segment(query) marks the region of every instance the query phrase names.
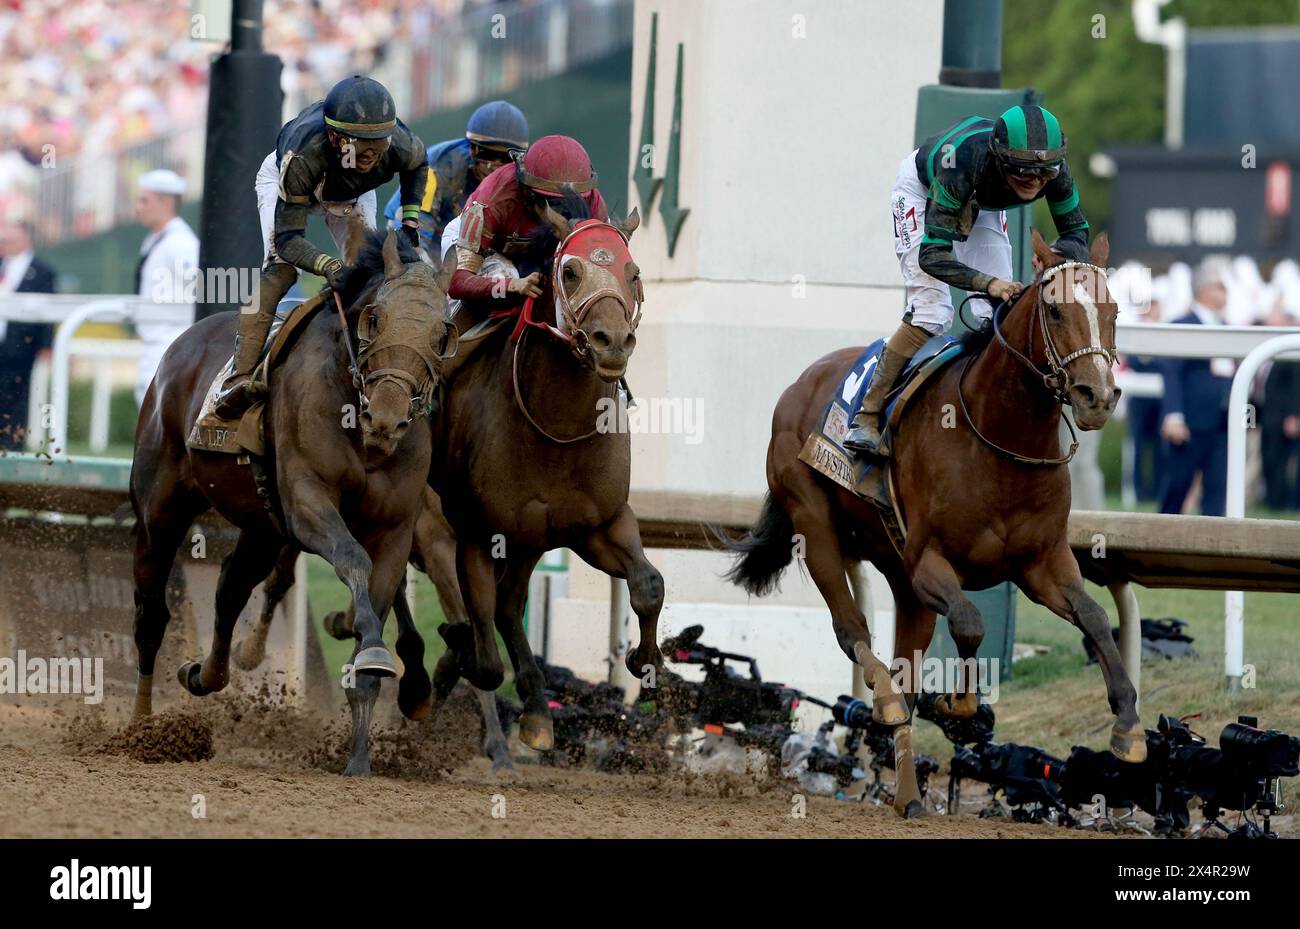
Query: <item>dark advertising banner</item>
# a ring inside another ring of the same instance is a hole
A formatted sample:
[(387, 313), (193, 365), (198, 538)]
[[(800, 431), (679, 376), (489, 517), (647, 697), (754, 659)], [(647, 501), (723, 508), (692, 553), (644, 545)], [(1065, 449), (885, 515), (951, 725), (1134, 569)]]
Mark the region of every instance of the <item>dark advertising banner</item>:
[(1300, 162), (1300, 149), (1280, 151), (1243, 143), (1243, 147), (1168, 151), (1164, 149), (1120, 150), (1111, 152), (1117, 171), (1112, 196), (1112, 263), (1133, 259), (1159, 268), (1177, 260), (1194, 262), (1210, 254), (1249, 255), (1262, 262), (1300, 255), (1300, 227), (1294, 219), (1293, 184)]

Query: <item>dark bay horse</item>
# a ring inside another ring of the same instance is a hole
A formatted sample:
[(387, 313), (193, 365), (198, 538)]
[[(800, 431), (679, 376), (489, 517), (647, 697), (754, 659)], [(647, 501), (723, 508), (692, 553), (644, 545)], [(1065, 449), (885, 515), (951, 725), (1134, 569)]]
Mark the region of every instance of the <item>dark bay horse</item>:
[[(150, 713), (154, 663), (169, 617), (163, 592), (178, 548), (195, 518), (212, 507), (241, 530), (235, 548), (223, 563), (216, 596), (216, 619), (211, 650), (202, 663), (187, 663), (178, 672), (183, 687), (198, 697), (226, 687), (233, 628), (249, 596), (289, 547), (321, 555), (351, 590), (358, 640), (352, 663), (357, 683), (347, 691), (353, 719), (353, 751), (345, 774), (369, 773), (367, 734), (380, 677), (394, 675), (397, 667), (382, 640), (383, 622), (404, 572), (431, 456), (430, 430), (415, 422), (430, 412), (449, 332), (445, 296), (430, 267), (396, 235), (373, 233), (340, 294), (348, 311), (346, 332), (336, 314), (323, 309), (303, 329), (291, 351), (272, 372), (264, 422), (267, 473), (273, 474), (281, 516), (273, 520), (261, 501), (249, 467), (239, 465), (236, 456), (188, 449), (185, 440), (215, 376), (232, 354), (235, 315), (221, 314), (197, 322), (169, 347), (145, 398), (137, 430), (130, 495), (136, 517), (135, 584), (138, 679), (135, 713)], [(406, 666), (417, 690), (431, 687), (422, 666)], [(352, 373), (350, 339), (355, 330), (359, 372)]]
[(494, 632), (500, 632), (510, 656), (525, 709), (520, 721), (520, 740), (541, 751), (553, 748), (553, 732), (541, 673), (528, 646), (521, 621), (531, 573), (545, 551), (567, 546), (598, 570), (628, 581), (631, 606), (640, 621), (640, 644), (627, 655), (626, 664), (637, 676), (662, 665), (655, 634), (665, 591), (662, 577), (642, 553), (638, 521), (627, 503), (630, 483), (630, 435), (599, 428), (601, 410), (617, 400), (618, 385), (634, 349), (641, 296), (639, 273), (626, 245), (639, 220), (634, 212), (621, 227), (594, 220), (571, 222), (548, 206), (545, 217), (554, 240), (539, 253), (553, 255), (542, 297), (534, 304), (557, 324), (522, 325), (515, 340), (509, 324), (487, 336), (448, 378), (447, 401), (433, 425), (435, 452), (430, 478), (457, 540), (457, 570), (471, 624), (446, 624), (439, 629), (450, 647), (434, 671), (435, 696), (442, 700), (461, 675), (482, 690), (496, 690), (504, 676)]
[[(771, 591), (793, 558), (796, 534), (803, 536), (806, 566), (830, 610), (840, 648), (864, 669), (877, 721), (895, 726), (899, 765), (896, 811), (905, 816), (922, 815), (911, 751), (910, 715), (922, 674), (914, 659), (931, 641), (937, 614), (945, 614), (964, 669), (971, 668), (983, 635), (982, 617), (964, 592), (1012, 580), (1033, 600), (1075, 624), (1096, 646), (1112, 712), (1116, 714), (1109, 746), (1117, 757), (1134, 763), (1145, 759), (1146, 746), (1136, 707), (1136, 692), (1121, 663), (1105, 610), (1088, 595), (1065, 532), (1072, 494), (1058, 436), (1063, 401), (1070, 402), (1080, 429), (1101, 429), (1120, 396), (1112, 377), (1116, 307), (1104, 285), (1108, 243), (1104, 233), (1091, 244), (1090, 263), (1062, 261), (1035, 231), (1034, 252), (1044, 269), (1001, 316), (996, 337), (978, 354), (949, 364), (913, 398), (893, 441), (896, 487), (908, 537), (901, 558), (892, 545), (878, 509), (815, 471), (797, 458), (825, 406), (863, 350), (846, 348), (816, 361), (782, 396), (775, 410), (767, 459), (769, 492), (758, 524), (732, 548), (741, 554), (728, 577), (757, 596)], [(846, 563), (871, 560), (889, 581), (897, 610), (895, 655), (908, 662), (896, 676), (871, 653), (869, 626), (846, 581)], [(956, 692), (941, 700), (941, 710), (954, 717), (970, 717), (977, 708), (976, 682), (960, 671)]]

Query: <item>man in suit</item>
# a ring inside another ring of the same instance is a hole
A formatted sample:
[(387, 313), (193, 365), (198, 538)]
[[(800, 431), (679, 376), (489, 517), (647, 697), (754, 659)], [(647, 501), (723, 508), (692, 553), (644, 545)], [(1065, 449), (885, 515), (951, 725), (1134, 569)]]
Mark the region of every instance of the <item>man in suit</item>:
[[(1277, 361), (1265, 364), (1257, 376), (1255, 401), (1259, 410), (1262, 468), (1265, 484), (1265, 500), (1268, 507), (1275, 510), (1296, 509), (1300, 503), (1300, 484), (1291, 475), (1292, 462), (1300, 451), (1300, 363)], [(1279, 296), (1263, 321), (1264, 326), (1297, 326), (1300, 322), (1286, 310), (1283, 297)]]
[[(1202, 481), (1201, 513), (1207, 515), (1224, 516), (1226, 491), (1228, 403), (1235, 364), (1231, 359), (1172, 359), (1165, 359), (1161, 435), (1167, 443), (1161, 513), (1180, 513), (1195, 476), (1200, 473)], [(1173, 322), (1181, 324), (1223, 326), (1227, 297), (1221, 266), (1206, 261), (1194, 276), (1194, 299), (1191, 312)]]
[[(53, 327), (47, 324), (22, 322), (0, 318), (0, 450), (22, 450), (25, 446), (32, 369), (39, 356), (49, 351), (53, 341)], [(23, 223), (0, 228), (0, 300), (12, 293), (53, 293), (55, 288), (54, 270), (34, 256), (31, 229)]]
[[(1161, 479), (1165, 471), (1165, 450), (1161, 432), (1161, 417), (1163, 402), (1161, 397), (1142, 397), (1127, 395), (1128, 413), (1128, 428), (1133, 447), (1132, 478), (1136, 499), (1142, 502), (1156, 502), (1160, 501)], [(1163, 374), (1163, 366), (1160, 359), (1150, 356), (1127, 356), (1126, 361), (1130, 370), (1140, 373)], [(1146, 313), (1140, 316), (1140, 322), (1157, 323), (1164, 321), (1161, 302), (1153, 296)]]

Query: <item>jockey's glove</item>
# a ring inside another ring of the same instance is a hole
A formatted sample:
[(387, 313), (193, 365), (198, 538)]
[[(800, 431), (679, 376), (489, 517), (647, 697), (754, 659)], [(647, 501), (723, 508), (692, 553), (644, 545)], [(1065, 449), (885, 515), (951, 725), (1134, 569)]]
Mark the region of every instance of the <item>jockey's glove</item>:
[(321, 268), (321, 275), (325, 277), (330, 287), (337, 292), (341, 290), (342, 284), (347, 270), (342, 261), (337, 258), (331, 258)]
[(398, 231), (413, 248), (417, 249), (421, 246), (419, 228), (403, 224), (398, 226)]

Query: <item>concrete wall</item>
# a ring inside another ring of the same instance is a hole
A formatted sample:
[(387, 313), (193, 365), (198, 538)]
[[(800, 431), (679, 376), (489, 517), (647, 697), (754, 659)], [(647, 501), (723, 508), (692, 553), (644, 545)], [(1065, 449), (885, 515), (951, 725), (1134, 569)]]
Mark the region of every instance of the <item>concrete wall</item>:
[[(696, 413), (695, 433), (635, 434), (632, 482), (636, 488), (753, 494), (766, 488), (765, 459), (772, 411), (781, 392), (815, 359), (845, 345), (863, 345), (896, 327), (903, 300), (887, 200), (899, 163), (911, 148), (917, 87), (937, 79), (941, 51), (942, 1), (909, 3), (904, 17), (893, 3), (831, 0), (643, 0), (637, 4), (632, 72), (630, 152), (639, 153), (652, 13), (659, 13), (653, 162), (655, 177), (663, 176), (668, 162), (677, 44), (684, 43), (679, 206), (690, 209), (671, 259), (657, 196), (631, 244), (645, 278), (647, 303), (628, 380), (640, 401), (680, 400)], [(758, 654), (766, 675), (832, 698), (849, 684), (849, 665), (835, 644), (828, 615), (814, 586), (793, 569), (780, 595), (749, 605), (743, 592), (719, 581), (728, 560), (710, 553), (654, 552), (650, 556), (666, 577), (668, 605), (662, 626), (670, 632), (692, 622), (704, 622), (709, 643)], [(578, 563), (571, 570), (569, 597), (556, 604), (553, 658), (590, 675), (604, 674), (608, 617), (608, 579)], [(875, 585), (878, 605), (891, 605), (886, 587)], [(634, 186), (628, 202), (641, 202)]]

